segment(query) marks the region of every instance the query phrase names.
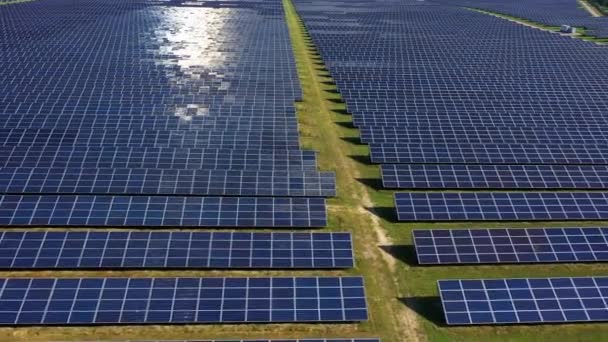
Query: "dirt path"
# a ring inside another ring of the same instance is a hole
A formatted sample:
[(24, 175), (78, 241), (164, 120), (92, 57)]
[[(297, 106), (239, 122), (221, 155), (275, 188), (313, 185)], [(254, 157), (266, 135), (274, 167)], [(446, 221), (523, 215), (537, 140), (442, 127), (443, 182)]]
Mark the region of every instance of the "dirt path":
[(370, 212), (373, 205), (370, 195), (371, 188), (356, 180), (361, 176), (358, 163), (349, 156), (353, 154), (352, 145), (342, 139), (340, 129), (336, 122), (340, 115), (335, 108), (340, 99), (312, 43), (306, 34), (305, 29), (290, 0), (284, 0), (293, 45), (304, 95), (304, 100), (298, 107), (301, 125), (303, 144), (319, 151), (319, 161), (321, 169), (334, 169), (337, 174), (338, 198), (330, 201), (328, 210), (330, 218), (338, 222), (338, 229), (345, 228), (353, 232), (358, 269), (365, 277), (371, 316), (371, 324), (379, 336), (383, 337), (385, 341), (420, 341), (425, 340), (416, 314), (398, 300), (398, 288), (397, 263), (395, 258), (382, 250), (380, 246), (393, 244), (383, 228), (379, 217)]

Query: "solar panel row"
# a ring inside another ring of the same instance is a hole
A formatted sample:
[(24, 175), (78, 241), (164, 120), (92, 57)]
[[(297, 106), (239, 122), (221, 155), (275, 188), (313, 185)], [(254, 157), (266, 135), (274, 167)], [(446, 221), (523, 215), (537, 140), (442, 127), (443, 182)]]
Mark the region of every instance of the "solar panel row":
[(383, 186), (387, 188), (400, 189), (596, 189), (600, 190), (608, 188), (608, 166), (590, 165), (475, 165), (467, 164), (463, 165), (451, 164), (382, 164), (381, 169)]
[(495, 229), (447, 229), (413, 230), (413, 239), (419, 264), (474, 264), (485, 263), (489, 264), (504, 263), (540, 263), (563, 262), (589, 262), (608, 261), (608, 228), (547, 228), (505, 229), (493, 228)]
[(245, 197), (198, 197), (136, 196), (52, 195), (2, 195), (0, 199), (0, 226), (105, 226), (122, 227), (126, 226), (173, 227), (181, 226), (196, 227), (240, 227), (244, 226), (255, 227), (322, 227), (326, 225), (325, 198)]
[(125, 231), (45, 231), (0, 231), (0, 268), (11, 269), (47, 269), (106, 268), (110, 269), (125, 268), (312, 268), (348, 268), (354, 265), (351, 237), (349, 233), (286, 233), (278, 232), (264, 233), (260, 232), (248, 233), (241, 232)]
[(183, 195), (248, 196), (335, 196), (335, 173), (321, 173), (313, 171), (304, 172), (292, 171), (249, 171), (146, 169), (40, 168), (1, 168), (0, 173), (0, 192), (7, 194), (110, 194)]
[(578, 278), (533, 278), (511, 279), (455, 280), (438, 280), (439, 291), (445, 314), (447, 325), (538, 323), (590, 322), (595, 321), (608, 321), (608, 277), (580, 277)]
[(488, 192), (481, 193), (471, 192), (467, 193), (463, 192), (446, 193), (438, 192), (407, 192), (409, 193), (395, 193), (395, 202), (397, 210), (398, 219), (404, 221), (511, 221), (522, 220), (526, 221), (539, 220), (597, 220), (608, 219), (608, 193), (604, 192), (519, 192)]
[(271, 278), (52, 278), (22, 278), (0, 279), (0, 325), (128, 324), (177, 323), (232, 323), (247, 322), (251, 323), (286, 322), (343, 322), (367, 320), (367, 310), (362, 277), (275, 277)]
[(186, 169), (223, 170), (293, 170), (316, 170), (316, 154), (312, 151), (288, 151), (284, 153), (276, 151), (209, 149), (192, 148), (188, 149), (160, 148), (74, 147), (46, 147), (42, 148), (26, 147), (0, 148), (0, 167), (24, 167), (107, 168)]

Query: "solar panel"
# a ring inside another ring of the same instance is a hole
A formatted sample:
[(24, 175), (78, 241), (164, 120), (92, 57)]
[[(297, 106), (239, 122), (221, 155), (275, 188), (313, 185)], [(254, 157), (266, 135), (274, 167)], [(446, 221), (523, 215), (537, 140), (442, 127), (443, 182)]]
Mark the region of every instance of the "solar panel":
[(98, 147), (48, 147), (44, 148), (24, 147), (4, 148), (0, 147), (0, 167), (26, 167), (93, 168), (138, 168), (161, 169), (199, 169), (246, 170), (283, 170), (287, 169), (302, 170), (316, 170), (316, 153), (312, 151), (299, 151), (295, 150), (283, 151), (259, 151), (224, 149), (197, 149), (152, 148)]
[(584, 165), (453, 165), (431, 164), (383, 164), (381, 167), (383, 187), (388, 188), (417, 189), (604, 189), (608, 188), (608, 166)]
[(162, 131), (148, 130), (144, 131), (130, 130), (114, 130), (82, 129), (78, 130), (54, 129), (0, 129), (0, 146), (92, 146), (96, 147), (111, 146), (153, 147), (202, 148), (233, 148), (237, 147), (250, 149), (259, 148), (280, 150), (285, 149), (299, 149), (298, 132), (264, 131), (214, 131), (210, 130), (202, 131)]
[(495, 228), (493, 229), (447, 229), (413, 230), (413, 239), (419, 264), (470, 264), (527, 263), (578, 262), (587, 262), (608, 261), (608, 228), (547, 228), (503, 229)]
[(558, 278), (487, 279), (477, 280), (438, 280), (438, 285), (447, 325), (455, 325), (506, 324), (529, 323), (599, 322), (608, 320), (608, 277), (587, 277), (569, 278)]
[(43, 278), (24, 278), (0, 279), (0, 325), (67, 325), (114, 324), (226, 323), (343, 322), (367, 320), (367, 310), (362, 277), (277, 277), (273, 278)]
[(170, 232), (152, 231), (27, 231), (0, 231), (0, 268), (9, 269), (20, 269), (131, 268), (312, 268), (348, 268), (354, 266), (351, 237), (350, 233), (292, 233), (274, 232), (270, 233), (254, 232), (194, 232), (174, 231)]
[(455, 144), (470, 143), (474, 144), (485, 143), (505, 143), (544, 144), (608, 144), (608, 137), (606, 133), (606, 127), (531, 127), (468, 125), (464, 126), (448, 125), (437, 125), (435, 126), (378, 126), (364, 127), (360, 129), (361, 141), (367, 143), (426, 143)]
[(608, 153), (605, 145), (559, 145), (513, 144), (395, 144), (383, 143), (381, 144), (370, 144), (370, 155), (373, 163), (435, 163), (458, 164), (596, 164), (608, 164)]
[(460, 221), (476, 221), (481, 220), (496, 221), (509, 220), (513, 221), (522, 220), (526, 221), (535, 220), (595, 220), (608, 219), (608, 193), (602, 192), (485, 192), (472, 193), (458, 192), (450, 193), (428, 192), (395, 193), (395, 201), (398, 219), (402, 221), (444, 221), (449, 220)]
[(163, 226), (222, 227), (321, 227), (326, 225), (325, 198), (243, 197), (198, 197), (132, 196), (54, 195), (2, 195), (0, 199), (0, 225), (9, 226)]
[(288, 171), (192, 170), (148, 169), (100, 169), (88, 168), (84, 169), (68, 168), (1, 168), (0, 173), (0, 193), (29, 194), (134, 194), (161, 195), (272, 196), (335, 196), (335, 175), (331, 173)]

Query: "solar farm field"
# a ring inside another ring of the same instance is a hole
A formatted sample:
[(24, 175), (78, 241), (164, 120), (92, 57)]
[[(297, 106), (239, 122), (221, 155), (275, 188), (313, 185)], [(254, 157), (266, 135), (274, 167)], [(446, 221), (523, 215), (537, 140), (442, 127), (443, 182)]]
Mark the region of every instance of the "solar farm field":
[[(446, 0), (270, 0), (218, 1), (110, 0), (77, 2), (44, 0), (0, 5), (0, 167), (0, 340), (58, 341), (349, 342), (412, 341), (547, 341), (552, 340), (602, 341), (608, 333), (608, 267), (607, 135), (608, 100), (605, 96), (606, 72), (598, 62), (608, 56), (607, 46), (575, 36), (540, 30), (505, 18), (526, 18), (542, 27), (589, 20), (575, 2), (557, 1), (554, 13), (547, 1), (505, 2)], [(598, 18), (585, 28), (599, 36), (606, 18)]]

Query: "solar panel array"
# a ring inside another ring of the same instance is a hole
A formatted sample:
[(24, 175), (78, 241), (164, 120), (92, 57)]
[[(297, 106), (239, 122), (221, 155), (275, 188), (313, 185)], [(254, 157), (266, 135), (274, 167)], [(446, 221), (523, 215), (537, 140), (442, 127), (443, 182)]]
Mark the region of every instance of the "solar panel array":
[(24, 278), (0, 279), (0, 325), (118, 324), (193, 323), (340, 322), (360, 321), (368, 319), (362, 277), (275, 277), (271, 278), (52, 278)]
[(551, 323), (608, 321), (608, 277), (581, 277), (575, 278), (484, 279), (480, 280), (439, 280), (438, 285), (447, 324), (452, 325), (494, 324), (537, 323)]
[[(3, 224), (35, 225), (77, 225), (176, 226), (320, 227), (326, 224), (325, 203), (314, 198), (335, 196), (335, 174), (317, 171), (314, 152), (300, 150), (298, 128), (294, 103), (302, 97), (288, 30), (281, 1), (159, 1), (145, 0), (123, 1), (113, 0), (72, 2), (61, 0), (49, 2), (32, 2), (0, 8), (0, 19), (4, 24), (0, 34), (0, 104), (0, 163)], [(130, 202), (139, 206), (134, 213), (118, 213), (97, 204), (108, 201), (114, 203)], [(20, 210), (35, 202), (57, 202), (57, 208)], [(165, 207), (150, 205), (156, 201), (166, 203)], [(85, 215), (92, 215), (91, 222), (85, 223)], [(84, 206), (88, 209), (75, 210), (71, 207)], [(251, 219), (235, 219), (243, 214)]]
[(52, 231), (45, 232), (33, 231), (0, 231), (0, 268), (11, 269), (48, 269), (107, 268), (111, 269), (128, 268), (276, 268), (284, 269), (291, 268), (351, 268), (354, 264), (351, 237), (349, 233), (312, 233), (256, 232), (252, 233), (238, 232), (189, 232), (177, 231), (169, 232), (153, 231), (72, 231), (68, 232)]
[(539, 228), (517, 229), (496, 229), (449, 229), (413, 230), (413, 239), (419, 264), (461, 264), (534, 263), (569, 262), (608, 262), (608, 228)]
[[(604, 18), (593, 18), (573, 1), (512, 1), (444, 0), (423, 1), (369, 0), (342, 1), (294, 0), (298, 10), (344, 101), (356, 127), (361, 130), (361, 142), (370, 144), (370, 162), (381, 164), (383, 184), (386, 188), (432, 190), (460, 189), (477, 190), (500, 189), (525, 190), (586, 190), (605, 189), (608, 178), (606, 171), (608, 144), (606, 132), (608, 100), (599, 90), (608, 78), (608, 70), (596, 71), (596, 61), (608, 59), (608, 48), (596, 44), (534, 29), (493, 16), (469, 10), (465, 7), (486, 8), (536, 21), (542, 15), (546, 23), (575, 25), (576, 18), (597, 24), (608, 21)], [(413, 208), (397, 208), (399, 219), (445, 218), (479, 216), (475, 211), (467, 215), (468, 208), (455, 208), (429, 205), (430, 213), (403, 214)], [(510, 219), (520, 220), (531, 215), (511, 214)], [(556, 18), (572, 19), (565, 22), (555, 22)]]
[[(353, 243), (350, 233), (171, 231), (149, 228), (212, 227), (318, 228), (327, 224), (325, 198), (337, 194), (334, 173), (317, 171), (315, 151), (301, 150), (294, 103), (303, 97), (281, 0), (241, 1), (88, 0), (76, 2), (62, 0), (30, 2), (0, 7), (0, 198), (0, 225), (47, 227), (146, 227), (140, 230), (8, 230), (0, 231), (0, 268), (7, 270), (156, 269), (338, 269), (354, 267)], [(0, 326), (47, 325), (337, 322), (359, 322), (368, 318), (362, 277), (337, 277), (113, 278), (37, 278), (0, 279)], [(379, 342), (375, 339), (304, 339), (299, 342)]]
[(568, 25), (587, 28), (588, 34), (604, 38), (608, 37), (608, 20), (604, 17), (594, 17), (577, 3), (577, 1), (567, 0), (536, 0), (532, 1), (516, 0), (505, 1), (471, 0), (434, 0), (445, 4), (465, 6), (487, 10), (527, 19), (547, 25), (558, 26), (566, 24)]

